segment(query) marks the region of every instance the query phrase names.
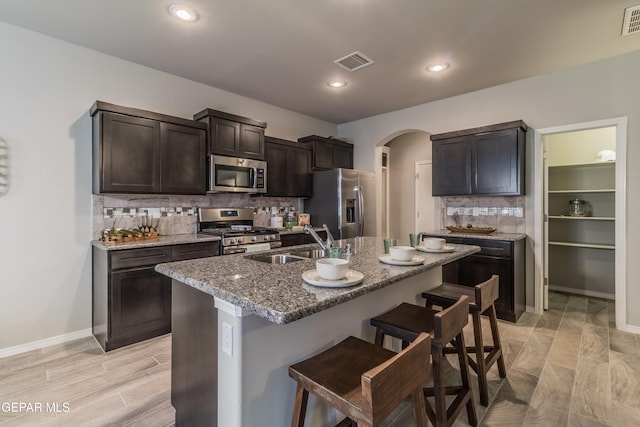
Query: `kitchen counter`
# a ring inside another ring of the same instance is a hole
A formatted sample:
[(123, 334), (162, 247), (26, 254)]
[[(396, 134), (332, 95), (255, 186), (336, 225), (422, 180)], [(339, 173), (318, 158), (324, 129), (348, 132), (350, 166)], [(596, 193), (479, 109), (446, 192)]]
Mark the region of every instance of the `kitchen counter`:
[[(433, 268), (456, 260), (478, 251), (476, 246), (454, 245), (455, 252), (437, 254), (417, 252), (425, 258), (424, 264), (416, 266), (394, 266), (381, 263), (377, 256), (384, 253), (382, 240), (370, 237), (340, 241), (352, 245), (351, 269), (365, 273), (365, 277), (362, 283), (354, 287), (344, 288), (321, 288), (304, 283), (301, 276), (304, 271), (315, 268), (315, 260), (305, 260), (279, 265), (270, 264), (250, 259), (254, 255), (241, 254), (224, 256), (214, 259), (200, 259), (161, 264), (155, 266), (157, 271), (212, 296), (235, 306), (249, 313), (257, 315), (273, 323), (284, 324), (292, 322), (371, 292)], [(317, 245), (304, 245), (269, 251), (269, 254), (289, 253), (304, 248), (317, 248)]]
[[(286, 228), (285, 228), (278, 229), (279, 233), (282, 234), (303, 234), (306, 232), (303, 230), (297, 230), (295, 231), (291, 230), (287, 230)], [(319, 231), (323, 231), (325, 230), (321, 227), (313, 227), (314, 231), (319, 232)]]
[(521, 240), (527, 238), (526, 234), (522, 233), (503, 233), (495, 231), (489, 234), (471, 233), (464, 233), (452, 232), (446, 229), (438, 229), (440, 230), (428, 231), (423, 231), (420, 233), (426, 235), (439, 236), (443, 236), (467, 238), (484, 239), (494, 240), (515, 241)]
[(191, 234), (184, 234), (160, 236), (156, 239), (142, 240), (137, 240), (128, 242), (111, 244), (106, 244), (99, 240), (92, 240), (91, 243), (94, 247), (107, 251), (128, 249), (143, 248), (181, 244), (196, 243), (211, 241), (219, 241), (221, 237), (203, 234), (189, 233)]
[[(326, 349), (350, 335), (373, 341), (375, 333), (368, 320), (404, 302), (425, 304), (420, 294), (442, 283), (442, 265), (479, 251), (477, 246), (455, 245), (455, 252), (440, 254), (418, 253), (426, 259), (419, 266), (394, 266), (381, 263), (377, 257), (384, 252), (381, 238), (366, 237), (338, 241), (340, 245), (352, 244), (351, 268), (364, 274), (364, 282), (349, 288), (325, 288), (308, 285), (301, 278), (303, 271), (315, 269), (315, 261), (310, 259), (280, 265), (260, 262), (250, 258), (256, 254), (240, 254), (160, 264), (155, 267), (157, 271), (172, 278), (172, 367), (171, 402), (176, 411), (176, 426), (190, 426), (278, 427), (289, 424), (296, 391), (295, 382), (288, 377), (288, 366)], [(316, 425), (336, 425), (339, 415), (311, 397), (308, 402), (307, 417)], [(309, 244), (266, 251), (261, 254), (281, 254), (318, 246)], [(394, 349), (400, 350), (400, 343), (391, 343)]]

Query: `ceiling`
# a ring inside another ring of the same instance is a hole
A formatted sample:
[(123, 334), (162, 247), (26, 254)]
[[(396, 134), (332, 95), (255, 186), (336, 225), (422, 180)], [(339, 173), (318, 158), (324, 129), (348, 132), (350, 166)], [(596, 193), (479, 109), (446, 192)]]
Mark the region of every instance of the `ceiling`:
[[(640, 4), (638, 0), (183, 0), (198, 10), (201, 19), (194, 23), (179, 22), (166, 12), (170, 0), (0, 0), (0, 20), (195, 81), (338, 124), (428, 102), (626, 53), (640, 49), (640, 32), (621, 37), (624, 8)], [(357, 50), (376, 62), (371, 66), (352, 72), (343, 69), (332, 62)], [(448, 62), (451, 68), (439, 74), (426, 72), (426, 65), (442, 61)], [(347, 81), (347, 87), (335, 90), (325, 84), (334, 77)]]

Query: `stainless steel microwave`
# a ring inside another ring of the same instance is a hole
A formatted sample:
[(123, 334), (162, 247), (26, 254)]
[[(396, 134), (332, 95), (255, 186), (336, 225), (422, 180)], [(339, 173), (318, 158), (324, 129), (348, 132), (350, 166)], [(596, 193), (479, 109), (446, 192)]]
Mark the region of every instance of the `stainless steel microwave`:
[(213, 155), (209, 155), (209, 179), (208, 192), (212, 193), (219, 192), (266, 193), (267, 189), (266, 183), (267, 165), (266, 161)]

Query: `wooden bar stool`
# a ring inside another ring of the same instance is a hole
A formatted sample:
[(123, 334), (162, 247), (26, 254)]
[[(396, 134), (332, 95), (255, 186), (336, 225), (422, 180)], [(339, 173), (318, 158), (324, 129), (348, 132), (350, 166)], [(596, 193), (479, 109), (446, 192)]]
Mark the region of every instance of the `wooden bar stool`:
[(377, 426), (406, 398), (411, 396), (415, 426), (426, 427), (428, 423), (422, 388), (430, 375), (429, 355), (432, 337), (427, 333), (421, 335), (407, 348), (398, 354), (352, 336), (323, 352), (289, 367), (289, 374), (297, 383), (297, 388), (291, 423), (291, 427), (302, 427), (304, 423), (307, 401), (309, 393), (325, 401), (347, 417), (338, 426)]
[[(499, 276), (493, 275), (490, 279), (474, 287), (445, 283), (427, 292), (422, 293), (422, 297), (426, 299), (426, 306), (429, 310), (435, 305), (445, 308), (456, 302), (463, 295), (469, 297), (469, 312), (472, 316), (474, 335), (474, 346), (467, 347), (467, 353), (475, 353), (475, 360), (468, 356), (470, 366), (476, 373), (478, 378), (480, 397), (480, 403), (485, 406), (489, 404), (487, 373), (490, 368), (497, 362), (500, 378), (506, 378), (506, 371), (494, 303), (499, 295)], [(489, 317), (493, 346), (484, 346), (480, 314), (485, 314)]]
[[(433, 362), (433, 377), (434, 387), (423, 389), (425, 396), (433, 396), (435, 400), (435, 405), (432, 409), (429, 401), (425, 399), (427, 414), (430, 420), (436, 427), (451, 426), (463, 408), (466, 407), (469, 425), (476, 426), (478, 422), (470, 385), (467, 354), (464, 342), (463, 329), (468, 322), (468, 297), (462, 296), (459, 301), (442, 311), (437, 311), (427, 308), (407, 303), (403, 303), (388, 312), (371, 319), (370, 323), (376, 328), (376, 344), (382, 346), (386, 335), (401, 339), (404, 345), (416, 339), (421, 333), (432, 332), (431, 354)], [(462, 385), (458, 386), (448, 386), (444, 383), (445, 347), (449, 342), (454, 342), (457, 349)], [(447, 408), (446, 395), (453, 395), (456, 397)]]

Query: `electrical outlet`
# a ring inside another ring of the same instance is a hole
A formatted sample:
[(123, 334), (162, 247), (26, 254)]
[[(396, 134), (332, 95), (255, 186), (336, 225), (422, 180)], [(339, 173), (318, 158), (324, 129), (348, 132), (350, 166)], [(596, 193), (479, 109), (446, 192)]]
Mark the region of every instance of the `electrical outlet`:
[(232, 357), (233, 349), (233, 327), (227, 323), (223, 323), (222, 328), (222, 351)]

